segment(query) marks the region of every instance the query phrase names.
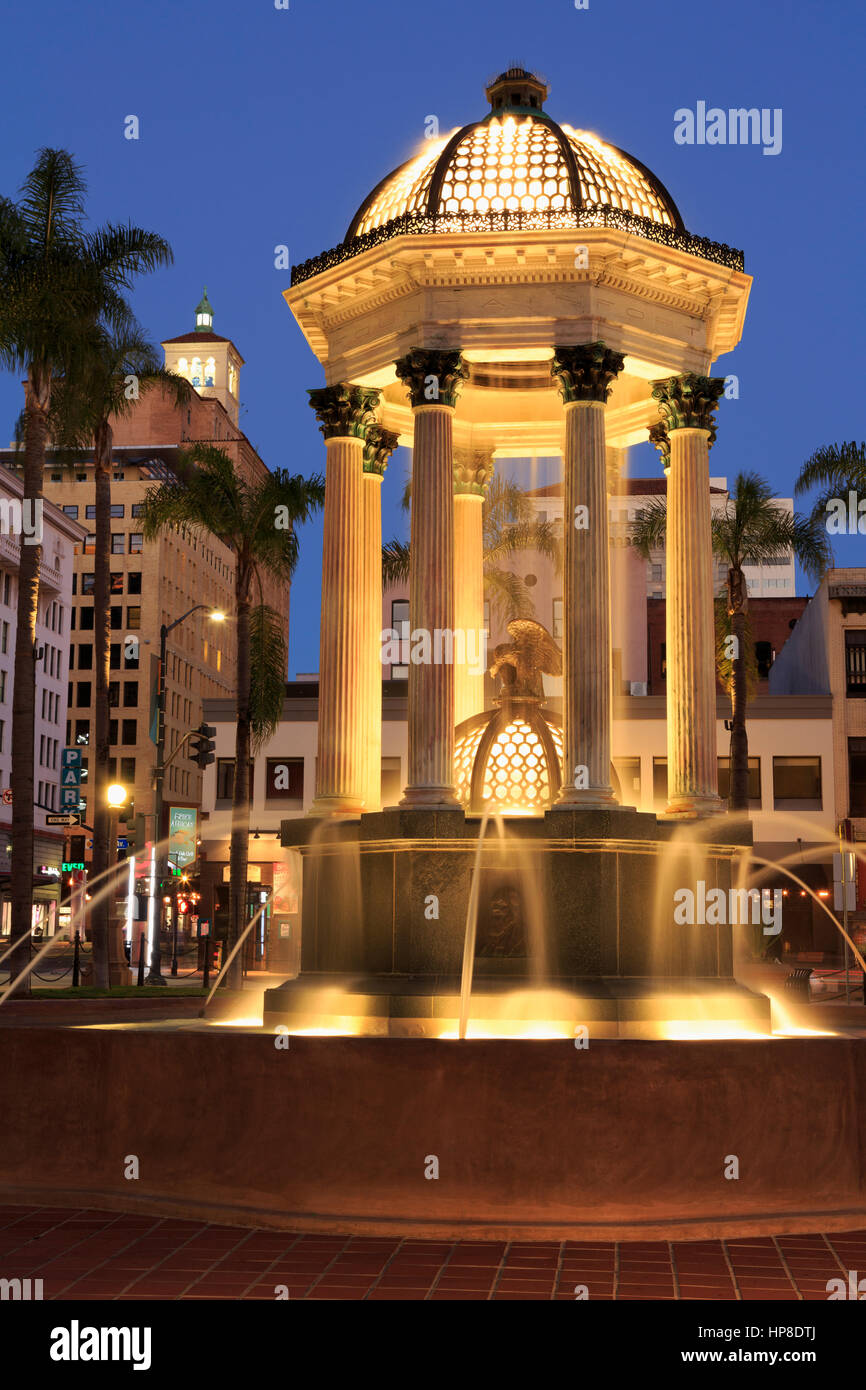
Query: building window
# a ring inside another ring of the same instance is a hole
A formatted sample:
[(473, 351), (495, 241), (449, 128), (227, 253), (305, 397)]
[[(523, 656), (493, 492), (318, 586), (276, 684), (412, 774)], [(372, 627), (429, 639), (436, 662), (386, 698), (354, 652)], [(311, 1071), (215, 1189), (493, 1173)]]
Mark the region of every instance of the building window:
[[(80, 643), (78, 647), (78, 670), (93, 670), (93, 643)], [(70, 669), (72, 666), (72, 661), (70, 658)]]
[(94, 617), (95, 611), (93, 607), (84, 607), (79, 610), (79, 627), (81, 631), (94, 631)]
[(123, 519), (125, 515), (125, 504), (113, 503), (110, 506), (110, 517), (114, 519)]
[(119, 630), (122, 626), (122, 607), (119, 605), (110, 607), (110, 626), (112, 630)]
[(127, 637), (124, 646), (124, 670), (138, 670), (140, 665), (139, 654), (139, 644), (138, 639)]
[(126, 785), (129, 790), (132, 790), (135, 780), (136, 774), (136, 762), (135, 758), (129, 757), (121, 757), (120, 762), (120, 780)]
[(848, 738), (849, 780), (849, 815), (853, 817), (866, 817), (866, 738)]
[(125, 533), (112, 533), (111, 538), (111, 553), (115, 555), (121, 555), (125, 553)]
[(768, 677), (773, 660), (773, 653), (772, 644), (768, 641), (756, 641), (754, 645), (754, 653), (758, 676), (763, 679)]
[(302, 801), (304, 785), (304, 758), (267, 758), (266, 763), (266, 789), (265, 794), (267, 800), (279, 800)]
[(110, 577), (110, 594), (123, 594), (123, 572), (111, 572)]
[(140, 629), (141, 625), (141, 606), (128, 606), (127, 611), (127, 628), (132, 631)]
[(391, 664), (390, 677), (395, 680), (408, 680), (409, 638), (409, 602), (405, 599), (392, 600), (391, 609), (391, 627), (397, 633), (400, 644), (400, 653), (404, 660), (397, 664)]
[(779, 809), (822, 810), (821, 756), (773, 756), (774, 809)]
[(559, 598), (553, 600), (552, 631), (552, 636), (556, 639), (562, 640), (563, 636), (563, 600)]
[(88, 504), (85, 508), (85, 519), (90, 520), (96, 520), (96, 504)]
[(95, 577), (93, 572), (86, 572), (81, 574), (81, 592), (82, 596), (93, 596), (94, 590)]
[(79, 708), (88, 707), (91, 705), (91, 682), (87, 681), (83, 682), (79, 681), (77, 685), (77, 696), (76, 703)]
[(120, 698), (119, 691), (119, 681), (110, 681), (108, 688), (108, 701), (110, 709), (118, 707)]
[(95, 554), (96, 538), (95, 534), (87, 534), (85, 538), (83, 553), (89, 555)]
[(145, 503), (141, 502), (131, 504), (131, 514), (132, 518), (142, 517), (145, 513)]
[(134, 719), (123, 719), (121, 730), (121, 741), (123, 745), (135, 745), (137, 741), (137, 721)]
[(613, 764), (620, 782), (620, 788), (623, 800), (623, 804), (628, 805), (634, 800), (639, 801), (641, 788), (640, 757), (621, 757), (613, 759)]
[(110, 745), (115, 746), (118, 741), (118, 723), (116, 719), (112, 719), (109, 723), (109, 741)]
[(89, 745), (89, 733), (90, 727), (89, 720), (77, 719), (75, 722), (75, 745), (80, 746), (85, 746)]
[(7, 673), (5, 668), (0, 671), (0, 703), (5, 703), (6, 699)]
[(667, 805), (668, 795), (667, 757), (653, 757), (653, 796), (654, 806), (658, 809), (663, 809)]
[[(216, 802), (231, 802), (233, 797), (233, 790), (235, 759), (218, 758), (216, 764), (217, 777)], [(249, 766), (249, 780), (250, 800), (252, 798), (254, 783), (254, 762), (251, 758)]]
[(130, 533), (129, 539), (130, 543), (129, 548), (129, 553), (140, 553), (143, 548), (143, 533)]
[(62, 507), (62, 511), (66, 516), (76, 520), (78, 519), (79, 511), (79, 506), (76, 504), (67, 504)]
[(845, 631), (847, 697), (866, 697), (866, 630), (849, 629)]
[(8, 651), (8, 641), (10, 626), (7, 621), (3, 621), (0, 625), (0, 651), (5, 655)]
[(138, 681), (123, 681), (123, 705), (128, 708), (131, 707), (136, 708), (138, 704)]
[(131, 572), (127, 574), (127, 593), (130, 595), (140, 595), (142, 591), (141, 583), (142, 577), (141, 572)]
[[(749, 757), (748, 762), (748, 800), (750, 808), (761, 809), (761, 769), (759, 757)], [(730, 757), (719, 757), (717, 761), (718, 765), (718, 794), (724, 800), (728, 800), (730, 795)]]

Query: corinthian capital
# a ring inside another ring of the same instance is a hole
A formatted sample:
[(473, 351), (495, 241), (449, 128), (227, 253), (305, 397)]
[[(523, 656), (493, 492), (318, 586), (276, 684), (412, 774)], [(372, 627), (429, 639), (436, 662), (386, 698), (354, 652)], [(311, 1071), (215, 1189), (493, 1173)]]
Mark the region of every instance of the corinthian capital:
[(579, 402), (606, 402), (609, 396), (612, 383), (623, 367), (624, 355), (605, 347), (603, 341), (575, 346), (556, 347), (551, 365), (551, 375), (557, 378), (561, 395), (564, 403)]
[(669, 469), (671, 448), (667, 428), (664, 423), (659, 422), (648, 428), (649, 439), (659, 453), (662, 465), (664, 470)]
[(325, 438), (350, 437), (365, 439), (367, 427), (375, 422), (374, 412), (379, 400), (379, 392), (374, 389), (341, 383), (332, 386), (308, 391), (311, 406), (316, 413), (320, 423), (320, 430)]
[(667, 431), (686, 428), (696, 428), (708, 430), (711, 434), (710, 443), (715, 439), (714, 411), (724, 391), (725, 378), (711, 378), (690, 373), (653, 383), (652, 395), (659, 405), (659, 411)]
[(453, 452), (453, 489), (455, 495), (471, 495), (483, 497), (494, 470), (493, 460), (490, 454), (483, 451), (456, 448)]
[(468, 376), (468, 369), (459, 351), (427, 349), (415, 349), (395, 363), (398, 378), (408, 387), (412, 407), (433, 404), (454, 407), (463, 380)]
[(399, 435), (394, 432), (388, 430), (378, 424), (370, 424), (366, 430), (366, 439), (363, 454), (363, 472), (384, 476), (390, 456), (397, 446)]

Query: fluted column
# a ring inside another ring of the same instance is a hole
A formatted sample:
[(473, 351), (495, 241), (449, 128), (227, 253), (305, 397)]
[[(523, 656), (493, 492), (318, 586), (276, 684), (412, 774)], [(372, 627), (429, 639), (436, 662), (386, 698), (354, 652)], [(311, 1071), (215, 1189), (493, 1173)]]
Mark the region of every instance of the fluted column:
[(614, 379), (623, 366), (623, 355), (597, 343), (556, 349), (552, 366), (564, 403), (564, 484), (563, 667), (564, 758), (562, 786), (556, 804), (565, 807), (603, 808), (617, 805), (610, 782), (612, 654), (611, 647), (610, 577), (604, 408)]
[(365, 700), (361, 683), (364, 495), (363, 490), (363, 451), (367, 425), (374, 423), (373, 411), (378, 401), (378, 392), (355, 386), (337, 385), (309, 392), (311, 404), (318, 416), (327, 451), (324, 519), (320, 648), (318, 744), (316, 791), (310, 815), (359, 815), (365, 801)]
[(493, 470), (493, 462), (489, 453), (467, 450), (454, 450), (454, 624), (456, 632), (464, 634), (465, 648), (460, 654), (465, 660), (455, 658), (454, 673), (455, 705), (454, 722), (457, 727), (464, 720), (482, 711), (484, 707), (484, 650), (482, 646), (484, 627), (483, 527), (482, 518), (484, 495)]
[(367, 427), (363, 455), (362, 509), (363, 519), (361, 596), (362, 611), (361, 626), (360, 682), (363, 708), (364, 808), (367, 812), (381, 810), (382, 683), (383, 669), (381, 657), (382, 603), (382, 554), (381, 487), (388, 460), (398, 441), (398, 435), (376, 424)]
[[(716, 715), (716, 683), (711, 514), (708, 453), (716, 432), (712, 416), (724, 388), (724, 379), (687, 375), (655, 383), (652, 393), (658, 404), (670, 448), (666, 533), (666, 629), (668, 780), (667, 816), (693, 818), (724, 812), (725, 804), (718, 798)], [(653, 440), (664, 459), (663, 438), (657, 428)]]
[(417, 349), (396, 363), (397, 374), (409, 389), (414, 418), (410, 544), (410, 624), (412, 632), (408, 684), (408, 779), (401, 806), (430, 808), (459, 806), (454, 791), (454, 677), (449, 644), (454, 625), (454, 534), (452, 422), (457, 393), (466, 371), (458, 352)]

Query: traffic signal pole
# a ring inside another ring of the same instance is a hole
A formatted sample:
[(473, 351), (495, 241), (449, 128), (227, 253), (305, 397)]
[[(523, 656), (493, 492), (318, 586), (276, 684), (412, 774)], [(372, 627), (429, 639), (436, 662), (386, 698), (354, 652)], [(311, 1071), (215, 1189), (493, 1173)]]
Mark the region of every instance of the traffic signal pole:
[[(198, 731), (187, 733), (169, 758), (165, 754), (166, 716), (166, 678), (167, 638), (170, 632), (198, 610), (214, 611), (209, 604), (196, 604), (169, 625), (162, 624), (160, 630), (160, 649), (157, 694), (157, 723), (156, 764), (154, 786), (154, 841), (156, 845), (156, 879), (157, 899), (149, 973), (146, 982), (151, 985), (165, 985), (166, 981), (161, 972), (161, 957), (160, 938), (162, 923), (162, 901), (165, 881), (168, 877), (168, 855), (163, 833), (163, 807), (165, 770), (189, 740), (208, 726), (202, 725)], [(206, 765), (199, 760), (202, 755), (200, 748), (196, 757), (200, 767)]]

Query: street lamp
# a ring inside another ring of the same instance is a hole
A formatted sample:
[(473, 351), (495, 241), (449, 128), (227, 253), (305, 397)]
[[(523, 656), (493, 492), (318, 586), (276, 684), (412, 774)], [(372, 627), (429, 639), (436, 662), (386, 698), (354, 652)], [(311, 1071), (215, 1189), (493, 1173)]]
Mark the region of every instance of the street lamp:
[[(163, 882), (167, 875), (168, 857), (162, 834), (163, 790), (165, 766), (166, 655), (168, 634), (196, 612), (206, 610), (210, 621), (219, 622), (226, 621), (226, 615), (222, 610), (200, 603), (194, 605), (170, 624), (162, 624), (160, 630), (160, 650), (157, 699), (157, 752), (154, 789), (155, 839), (157, 845), (156, 864), (156, 880), (157, 892), (161, 895)], [(160, 936), (161, 922), (158, 915), (154, 927), (148, 984), (164, 986), (165, 980), (161, 973), (160, 958)]]
[(112, 783), (107, 787), (106, 798), (111, 812), (109, 827), (109, 862), (114, 871), (109, 880), (109, 980), (112, 985), (125, 983), (126, 956), (123, 947), (123, 927), (117, 911), (117, 888), (120, 880), (117, 850), (118, 810), (126, 804), (129, 790), (121, 783)]

